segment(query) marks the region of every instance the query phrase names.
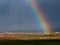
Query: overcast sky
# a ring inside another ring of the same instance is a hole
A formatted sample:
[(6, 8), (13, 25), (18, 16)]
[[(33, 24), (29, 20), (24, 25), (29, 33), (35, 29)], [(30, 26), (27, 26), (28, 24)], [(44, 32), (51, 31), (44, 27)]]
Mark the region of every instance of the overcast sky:
[[(27, 0), (0, 0), (0, 32), (11, 31), (18, 31), (16, 32), (21, 31), (30, 31), (28, 32), (32, 31), (37, 32), (35, 31), (42, 31), (40, 28), (42, 27), (38, 26), (37, 21), (34, 16), (34, 14), (32, 10), (32, 8)], [(45, 15), (50, 22), (52, 26), (53, 29), (59, 28), (60, 30), (60, 1), (58, 0), (44, 0), (46, 1), (42, 0), (37, 0), (38, 4), (42, 9), (45, 14)], [(56, 31), (58, 30), (53, 30)], [(60, 31), (59, 29), (58, 31)], [(39, 30), (39, 29), (40, 29), (41, 30)]]

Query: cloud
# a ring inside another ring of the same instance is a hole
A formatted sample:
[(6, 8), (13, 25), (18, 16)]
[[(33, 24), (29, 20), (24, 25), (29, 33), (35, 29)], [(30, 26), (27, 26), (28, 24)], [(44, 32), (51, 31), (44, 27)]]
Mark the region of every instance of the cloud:
[(8, 3), (8, 0), (0, 0), (0, 6), (3, 6)]
[(0, 31), (2, 32), (6, 31), (4, 32), (8, 31), (6, 32), (13, 31), (18, 31), (16, 32), (20, 31), (24, 31), (22, 32), (26, 31), (27, 32), (32, 31), (30, 32), (35, 31), (33, 32), (38, 31), (39, 31), (37, 28), (36, 24), (30, 23), (26, 23), (24, 24), (18, 24), (5, 26), (0, 26)]
[[(0, 0), (0, 31), (38, 31), (38, 29), (36, 25), (36, 20), (34, 19), (34, 15), (32, 9), (30, 5), (27, 5), (29, 4), (22, 0)], [(60, 8), (60, 7), (59, 3), (60, 5), (59, 1), (55, 0), (44, 0), (46, 1), (42, 0), (38, 0), (39, 4), (42, 8), (42, 9), (46, 15), (45, 16), (49, 19), (52, 24), (53, 27), (58, 27), (58, 26), (60, 23), (58, 25), (58, 22), (60, 22), (60, 19), (59, 21), (60, 18), (59, 14), (60, 16), (60, 10), (59, 12)], [(39, 31), (41, 31), (40, 29)], [(59, 27), (60, 27), (60, 26), (59, 25)]]
[[(21, 0), (9, 0), (8, 3), (6, 1), (4, 5), (4, 3), (2, 0), (3, 4), (3, 5), (0, 6), (0, 32), (13, 31), (37, 31), (38, 30), (36, 25), (32, 16), (33, 14), (30, 9), (32, 9), (28, 6), (30, 5), (25, 4), (25, 2)], [(19, 1), (20, 1), (20, 2), (19, 3)], [(1, 2), (1, 4), (2, 4), (2, 3)]]

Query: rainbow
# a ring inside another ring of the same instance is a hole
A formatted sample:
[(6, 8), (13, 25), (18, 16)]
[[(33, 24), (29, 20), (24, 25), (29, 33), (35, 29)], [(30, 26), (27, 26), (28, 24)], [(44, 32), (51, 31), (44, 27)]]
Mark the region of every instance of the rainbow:
[(36, 1), (37, 0), (31, 0), (29, 1), (32, 6), (33, 10), (36, 15), (34, 16), (37, 16), (38, 19), (40, 24), (41, 24), (43, 31), (48, 33), (52, 32), (52, 29), (49, 22), (44, 15), (43, 11), (41, 9), (38, 5)]

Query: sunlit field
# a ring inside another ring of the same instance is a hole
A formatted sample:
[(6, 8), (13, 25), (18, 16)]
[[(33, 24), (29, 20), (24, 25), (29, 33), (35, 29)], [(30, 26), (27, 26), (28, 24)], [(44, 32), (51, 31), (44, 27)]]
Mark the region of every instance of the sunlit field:
[(12, 33), (14, 32), (6, 32), (4, 33), (0, 33), (0, 40), (43, 40), (43, 39), (47, 40), (50, 39), (48, 40), (55, 39), (60, 39), (60, 33), (59, 32), (57, 33), (55, 32), (47, 34), (48, 33), (42, 33), (38, 32), (32, 33), (28, 33), (24, 32), (26, 33), (22, 32), (16, 33), (17, 32)]
[(56, 32), (48, 34), (40, 33), (25, 33), (21, 32), (17, 33), (8, 32), (4, 33), (0, 33), (0, 44), (3, 45), (60, 45), (60, 33)]

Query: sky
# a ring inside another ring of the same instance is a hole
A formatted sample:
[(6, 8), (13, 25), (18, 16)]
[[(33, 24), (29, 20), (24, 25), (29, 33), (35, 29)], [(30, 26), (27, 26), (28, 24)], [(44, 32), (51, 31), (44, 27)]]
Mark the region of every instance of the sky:
[[(36, 32), (40, 31), (41, 33), (41, 30), (39, 30), (37, 25), (36, 22), (32, 9), (30, 5), (29, 0), (28, 1), (26, 0), (0, 0), (0, 32), (6, 32), (13, 31), (22, 32), (20, 31), (27, 32)], [(53, 31), (60, 31), (60, 1), (58, 0), (44, 0), (46, 1), (42, 0), (37, 0), (38, 4), (42, 9), (45, 14), (45, 15), (51, 24)]]

